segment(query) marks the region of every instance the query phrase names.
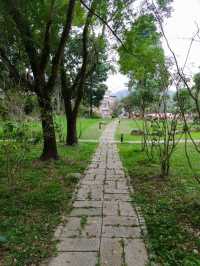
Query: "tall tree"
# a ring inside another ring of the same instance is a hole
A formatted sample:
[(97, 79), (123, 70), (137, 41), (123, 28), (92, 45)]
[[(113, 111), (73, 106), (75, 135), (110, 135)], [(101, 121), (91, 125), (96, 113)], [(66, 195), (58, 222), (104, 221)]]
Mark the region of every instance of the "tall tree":
[[(91, 24), (93, 20), (94, 14), (97, 7), (97, 1), (93, 0), (86, 16), (82, 34), (71, 38), (72, 45), (70, 51), (70, 47), (67, 47), (66, 55), (64, 52), (63, 62), (61, 68), (61, 73), (62, 93), (64, 101), (66, 117), (67, 121), (67, 132), (66, 145), (73, 145), (78, 142), (76, 129), (76, 125), (79, 107), (84, 95), (84, 89), (87, 85), (87, 81), (91, 78), (95, 71), (96, 70), (99, 58), (99, 52), (101, 48), (102, 44), (102, 37), (95, 37), (91, 32)], [(71, 51), (72, 53), (68, 52)]]
[[(5, 20), (9, 20), (12, 27), (9, 28), (9, 32), (12, 32), (14, 41), (7, 49), (6, 43), (0, 45), (0, 56), (2, 61), (9, 70), (11, 77), (22, 86), (36, 94), (38, 99), (40, 110), (44, 141), (41, 159), (46, 160), (51, 158), (56, 160), (58, 157), (51, 102), (51, 96), (56, 80), (62, 54), (70, 32), (77, 0), (61, 1), (56, 2), (55, 0), (47, 1), (29, 1), (20, 0), (16, 1), (12, 0), (4, 0), (0, 3), (2, 8), (1, 15)], [(16, 65), (13, 59), (13, 54), (16, 53), (16, 47), (18, 50), (18, 60), (20, 64)], [(30, 81), (25, 74), (27, 68), (29, 69), (34, 78)]]
[(139, 101), (140, 109), (143, 117), (148, 103), (152, 102), (155, 98), (155, 95), (160, 93), (156, 89), (160, 87), (163, 76), (161, 73), (166, 73), (163, 71), (165, 62), (164, 53), (160, 41), (160, 35), (157, 31), (155, 20), (152, 15), (147, 14), (139, 17), (132, 25), (131, 29), (125, 33), (124, 38), (124, 44), (127, 49), (126, 51), (122, 45), (119, 49), (119, 53), (120, 57), (119, 61), (121, 70), (124, 74), (128, 74), (130, 80), (129, 84), (130, 90), (132, 89), (136, 99), (136, 101)]
[[(109, 71), (111, 67), (109, 63), (107, 61), (107, 48), (105, 44), (102, 45), (98, 45), (98, 63), (96, 63), (91, 74), (87, 77), (84, 88), (84, 103), (89, 106), (90, 111), (89, 109), (90, 116), (92, 116), (93, 110), (93, 106), (98, 107), (99, 107), (100, 104), (104, 96), (107, 89), (107, 87), (104, 83), (107, 79), (108, 75), (108, 71)], [(96, 47), (96, 54), (97, 52), (97, 45)], [(97, 41), (99, 41), (98, 38)]]

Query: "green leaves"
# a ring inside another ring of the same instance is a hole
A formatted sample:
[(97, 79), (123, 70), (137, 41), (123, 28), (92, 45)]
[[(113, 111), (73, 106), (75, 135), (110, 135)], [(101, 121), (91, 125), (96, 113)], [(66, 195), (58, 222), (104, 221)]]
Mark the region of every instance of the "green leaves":
[(124, 43), (126, 47), (127, 51), (122, 47), (119, 48), (119, 52), (120, 58), (119, 62), (121, 67), (122, 72), (126, 73), (132, 73), (137, 80), (141, 80), (144, 79), (147, 73), (155, 73), (157, 69), (158, 65), (163, 64), (164, 62), (164, 53), (160, 41), (160, 35), (157, 31), (155, 22), (153, 16), (149, 15), (143, 15), (136, 20), (133, 24), (130, 31), (127, 31), (124, 36), (125, 41)]
[(75, 11), (74, 18), (73, 22), (74, 26), (78, 26), (79, 27), (83, 25), (84, 25), (86, 14), (80, 2), (79, 1), (76, 5)]

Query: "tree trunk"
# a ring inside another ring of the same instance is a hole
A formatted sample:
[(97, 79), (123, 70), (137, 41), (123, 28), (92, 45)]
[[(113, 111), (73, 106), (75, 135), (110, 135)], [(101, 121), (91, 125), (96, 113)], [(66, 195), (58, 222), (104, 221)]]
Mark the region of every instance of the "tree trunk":
[(91, 114), (89, 114), (91, 118), (93, 115), (93, 96), (92, 85), (91, 83), (90, 90), (90, 109), (89, 113)]
[(54, 160), (58, 159), (58, 154), (57, 149), (56, 138), (53, 120), (53, 114), (50, 96), (48, 95), (42, 95), (38, 96), (38, 101), (40, 109), (42, 126), (43, 134), (43, 151), (41, 156), (41, 160), (45, 160), (54, 159)]
[(169, 172), (170, 168), (169, 161), (168, 159), (163, 159), (161, 163), (161, 177), (163, 177), (164, 178), (169, 176)]
[(93, 115), (93, 108), (92, 101), (90, 101), (90, 108), (89, 115), (91, 119)]
[(72, 113), (68, 113), (66, 119), (67, 117), (67, 131), (66, 144), (69, 145), (76, 145), (78, 143), (77, 132), (76, 125), (77, 119), (77, 115)]

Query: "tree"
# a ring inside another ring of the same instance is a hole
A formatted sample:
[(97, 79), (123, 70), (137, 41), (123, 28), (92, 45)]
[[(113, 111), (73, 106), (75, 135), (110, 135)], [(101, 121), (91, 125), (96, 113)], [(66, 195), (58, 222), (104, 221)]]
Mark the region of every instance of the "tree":
[(174, 102), (175, 102), (175, 106), (178, 108), (180, 105), (182, 110), (185, 114), (186, 113), (193, 111), (194, 109), (193, 103), (188, 91), (186, 88), (184, 88), (180, 89), (177, 93), (176, 92), (173, 98)]
[(140, 109), (143, 118), (147, 106), (155, 101), (156, 97), (159, 96), (159, 90), (161, 87), (161, 79), (163, 79), (165, 71), (163, 71), (165, 62), (164, 53), (160, 41), (160, 35), (157, 31), (156, 25), (154, 17), (150, 14), (145, 14), (136, 19), (136, 20), (132, 25), (131, 29), (124, 34), (124, 44), (126, 48), (125, 50), (123, 45), (118, 49), (120, 57), (119, 62), (121, 70), (124, 74), (128, 74), (130, 80), (129, 85), (129, 89), (133, 91), (134, 96), (136, 105), (141, 108)]
[(100, 104), (102, 100), (107, 89), (107, 86), (102, 82), (105, 82), (107, 78), (109, 69), (110, 69), (110, 65), (107, 62), (107, 58), (106, 47), (107, 46), (103, 45), (98, 47), (98, 62), (95, 66), (92, 73), (88, 77), (85, 83), (84, 90), (84, 103), (89, 106), (90, 109), (89, 114), (90, 112), (90, 117), (92, 117), (93, 110), (93, 106), (98, 107), (99, 107)]
[[(61, 67), (60, 71), (61, 75), (62, 94), (64, 101), (65, 110), (67, 123), (67, 132), (66, 145), (75, 145), (78, 141), (76, 127), (78, 112), (84, 93), (84, 87), (87, 76), (93, 71), (94, 65), (89, 59), (93, 59), (89, 57), (89, 47), (88, 43), (89, 35), (89, 29), (91, 25), (92, 20), (94, 11), (96, 9), (97, 1), (93, 0), (90, 8), (85, 19), (83, 30), (80, 39), (72, 38), (72, 42), (76, 44), (74, 45), (79, 45), (79, 40), (81, 43), (81, 48), (79, 51), (75, 50), (75, 56), (74, 54), (69, 58), (65, 57), (65, 53), (63, 53), (63, 58)], [(76, 63), (72, 65), (72, 61), (75, 61)], [(68, 68), (67, 70), (66, 66), (68, 62)], [(71, 71), (67, 71), (69, 68)], [(69, 50), (66, 52), (69, 53)]]
[(121, 45), (118, 51), (120, 56), (119, 62), (121, 70), (124, 74), (128, 74), (136, 80), (140, 81), (144, 81), (147, 74), (155, 74), (158, 68), (158, 66), (164, 64), (164, 53), (160, 41), (160, 35), (157, 30), (154, 18), (152, 15), (142, 15), (133, 23), (131, 29), (124, 34), (124, 43), (126, 50)]
[[(9, 30), (4, 32), (5, 40), (12, 34), (13, 43), (9, 42), (9, 47), (5, 41), (0, 48), (0, 56), (2, 61), (9, 70), (10, 75), (13, 79), (27, 90), (34, 92), (37, 96), (40, 110), (43, 133), (43, 151), (41, 157), (42, 160), (57, 159), (58, 157), (51, 102), (51, 95), (53, 91), (59, 68), (61, 57), (70, 32), (77, 0), (71, 0), (67, 1), (67, 5), (61, 1), (57, 2), (55, 0), (38, 2), (18, 0), (20, 1), (8, 0), (1, 1), (1, 16), (11, 24)], [(30, 81), (25, 74), (28, 68), (33, 76), (33, 80)], [(15, 64), (14, 59), (17, 52), (18, 65)]]
[(131, 93), (131, 94), (127, 96), (121, 100), (121, 103), (124, 109), (128, 114), (129, 118), (131, 118), (131, 115), (133, 111), (137, 105), (135, 105), (134, 100), (135, 100), (135, 96)]

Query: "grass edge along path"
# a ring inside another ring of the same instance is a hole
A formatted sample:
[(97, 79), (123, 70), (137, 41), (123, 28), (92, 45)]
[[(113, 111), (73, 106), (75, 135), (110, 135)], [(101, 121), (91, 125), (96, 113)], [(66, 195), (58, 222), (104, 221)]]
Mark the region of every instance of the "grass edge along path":
[(53, 240), (54, 231), (58, 225), (62, 222), (62, 217), (71, 210), (71, 200), (74, 190), (80, 178), (72, 173), (83, 173), (87, 166), (96, 148), (96, 144), (88, 144), (82, 143), (73, 147), (67, 147), (59, 144), (60, 160), (56, 161), (42, 162), (37, 160), (40, 151), (40, 147), (32, 147), (31, 151), (27, 153), (25, 158), (20, 168), (12, 177), (12, 187), (8, 182), (6, 175), (6, 165), (5, 160), (0, 154), (0, 265), (7, 266), (14, 266), (37, 265), (44, 259), (52, 255), (55, 251), (56, 240)]
[[(150, 265), (177, 266), (200, 266), (200, 190), (199, 186), (193, 178), (184, 156), (183, 145), (179, 146), (172, 159), (172, 170), (169, 178), (163, 180), (158, 177), (159, 171), (159, 167), (157, 162), (148, 162), (143, 152), (140, 151), (140, 145), (120, 144), (118, 146), (121, 158), (124, 166), (128, 172), (135, 192), (131, 199), (141, 208), (146, 224), (148, 232), (146, 241), (148, 245), (150, 256)], [(195, 154), (194, 149), (190, 146), (190, 153), (194, 167), (196, 167), (196, 172), (200, 175), (199, 161), (200, 157), (199, 154)]]
[[(142, 140), (142, 135), (132, 134), (131, 133), (132, 130), (134, 129), (143, 130), (142, 120), (132, 119), (121, 119), (115, 135), (115, 139), (119, 142), (121, 138), (121, 134), (123, 134), (123, 138), (125, 143), (132, 142), (138, 142)], [(191, 134), (194, 140), (199, 141), (200, 139), (200, 132), (198, 131), (196, 132), (191, 132)], [(177, 133), (176, 137), (178, 140), (181, 136), (182, 135), (178, 134)], [(184, 141), (184, 133), (182, 136), (182, 140)], [(179, 130), (181, 130), (181, 125), (179, 125)]]

